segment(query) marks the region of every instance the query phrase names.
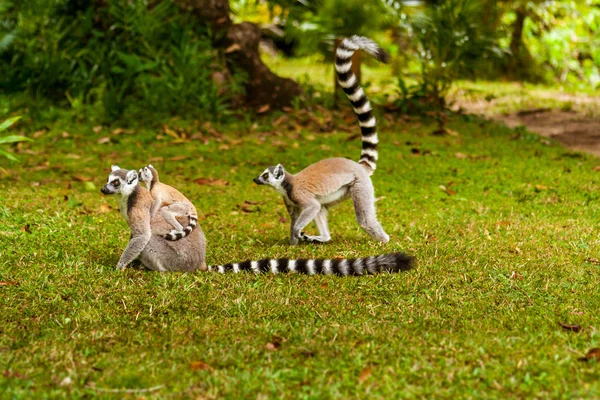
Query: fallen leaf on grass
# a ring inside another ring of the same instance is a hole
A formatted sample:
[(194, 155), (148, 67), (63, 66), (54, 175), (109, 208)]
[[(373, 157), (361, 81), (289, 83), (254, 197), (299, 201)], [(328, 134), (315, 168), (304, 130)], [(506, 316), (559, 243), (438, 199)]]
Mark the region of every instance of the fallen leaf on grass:
[(439, 188), (449, 195), (451, 196), (456, 195), (456, 192), (454, 190), (447, 188), (443, 185), (440, 185)]
[(276, 343), (272, 343), (270, 342), (265, 345), (265, 349), (269, 350), (270, 351), (276, 351), (281, 345), (282, 344)]
[(253, 213), (261, 210), (260, 209), (256, 204), (258, 204), (254, 202), (244, 201), (244, 203), (237, 206), (245, 213)]
[(580, 325), (574, 324), (567, 324), (559, 322), (559, 325), (566, 331), (580, 332), (582, 328)]
[(189, 158), (189, 156), (183, 155), (179, 155), (181, 156), (176, 156), (168, 158), (168, 160), (173, 161), (179, 161), (184, 160)]
[(4, 370), (6, 371), (3, 371), (3, 376), (7, 378), (14, 378), (21, 379), (25, 379), (28, 377), (25, 375), (21, 374), (17, 372), (12, 372), (8, 370)]
[(260, 114), (265, 113), (270, 110), (270, 106), (269, 104), (265, 104), (257, 109), (257, 114)]
[(593, 169), (593, 171), (600, 171), (600, 164), (599, 166), (595, 166)]
[(593, 348), (589, 350), (585, 356), (578, 359), (580, 361), (584, 361), (586, 362), (591, 360), (595, 360), (600, 363), (600, 348)]
[(596, 264), (600, 264), (600, 260), (593, 258), (586, 258), (585, 261), (588, 262)]
[(323, 283), (319, 286), (323, 289), (327, 289), (329, 285), (328, 286), (328, 282), (324, 282), (326, 283)]
[(90, 177), (79, 175), (73, 175), (72, 178), (73, 180), (81, 182), (88, 182), (92, 180), (92, 178)]
[(371, 376), (372, 372), (372, 368), (370, 366), (366, 366), (361, 372), (358, 378), (359, 383), (363, 383), (364, 382)]
[(0, 287), (3, 286), (19, 286), (19, 284), (18, 282), (10, 281), (0, 281)]
[(456, 154), (455, 152), (455, 157), (459, 159), (465, 159), (469, 157), (469, 156), (463, 153), (457, 152)]
[(190, 364), (190, 368), (192, 371), (205, 370), (212, 370), (212, 367), (206, 363), (201, 361), (195, 361), (191, 363)]
[(109, 204), (107, 203), (102, 203), (99, 208), (99, 212), (102, 213), (106, 213), (112, 210)]
[(513, 279), (522, 279), (523, 277), (523, 276), (515, 271), (512, 271), (510, 278)]
[(39, 130), (33, 133), (33, 137), (37, 139), (38, 138), (45, 134), (48, 131), (44, 130)]
[(104, 137), (100, 138), (97, 142), (99, 144), (104, 144), (110, 142), (110, 138), (108, 137)]
[(539, 191), (546, 190), (548, 189), (548, 187), (544, 185), (534, 185), (535, 189)]
[(31, 233), (30, 225), (28, 224), (24, 225), (21, 229), (21, 231), (27, 233)]
[(217, 186), (227, 186), (231, 184), (227, 181), (220, 179), (203, 178), (199, 178), (192, 181), (195, 183), (200, 185)]
[(284, 115), (280, 117), (279, 118), (272, 122), (272, 126), (276, 127), (287, 121), (290, 118), (286, 115)]
[(96, 133), (96, 134), (100, 132), (102, 130), (102, 126), (96, 126), (92, 128), (94, 133)]

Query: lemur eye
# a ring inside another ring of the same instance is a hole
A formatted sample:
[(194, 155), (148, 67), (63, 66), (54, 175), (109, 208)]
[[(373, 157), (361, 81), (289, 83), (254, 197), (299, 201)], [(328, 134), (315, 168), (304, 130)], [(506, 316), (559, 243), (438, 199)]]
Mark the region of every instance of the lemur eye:
[(118, 180), (114, 180), (112, 183), (113, 186), (118, 187), (120, 185), (120, 181)]
[(264, 173), (262, 176), (263, 179), (267, 179), (268, 177), (268, 173)]

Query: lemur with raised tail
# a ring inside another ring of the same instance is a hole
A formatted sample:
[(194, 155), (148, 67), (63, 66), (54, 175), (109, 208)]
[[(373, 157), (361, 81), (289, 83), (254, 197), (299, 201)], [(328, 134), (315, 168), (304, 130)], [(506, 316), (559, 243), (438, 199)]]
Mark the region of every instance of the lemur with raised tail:
[[(357, 222), (368, 234), (378, 241), (386, 243), (390, 240), (376, 217), (374, 188), (370, 177), (376, 168), (378, 136), (376, 130), (376, 120), (372, 113), (372, 107), (365, 93), (352, 70), (351, 57), (355, 51), (362, 49), (381, 62), (387, 62), (390, 56), (370, 39), (358, 36), (343, 39), (336, 52), (335, 65), (338, 81), (349, 99), (357, 116), (362, 135), (362, 151), (358, 162), (343, 158), (330, 158), (319, 161), (309, 166), (295, 175), (288, 173), (281, 164), (268, 168), (253, 181), (260, 185), (270, 185), (281, 194), (291, 219), (290, 230), (290, 244), (296, 244), (300, 241), (323, 243), (331, 239), (327, 221), (328, 209), (348, 198), (352, 198), (354, 205)], [(302, 231), (314, 219), (320, 236), (307, 236)]]
[[(189, 235), (197, 224), (198, 216), (194, 206), (183, 194), (173, 187), (161, 182), (157, 171), (150, 163), (149, 165), (139, 170), (139, 177), (141, 181), (145, 183), (154, 200), (150, 213), (150, 217), (153, 217), (159, 209), (164, 220), (174, 227), (164, 238), (172, 241), (181, 239)], [(188, 225), (184, 228), (177, 219), (177, 217), (188, 217)]]
[(136, 170), (126, 170), (113, 165), (107, 183), (101, 190), (106, 195), (117, 194), (121, 196), (120, 206), (121, 212), (127, 221), (131, 231), (131, 238), (127, 247), (116, 264), (119, 271), (138, 257), (146, 268), (156, 271), (183, 271), (206, 270), (224, 273), (228, 271), (238, 272), (243, 271), (281, 273), (293, 272), (306, 274), (357, 275), (373, 274), (383, 272), (395, 273), (411, 269), (414, 263), (414, 257), (403, 253), (391, 253), (363, 258), (343, 259), (300, 259), (296, 260), (282, 259), (266, 259), (213, 266), (206, 266), (205, 262), (206, 242), (201, 227), (197, 226), (188, 236), (176, 241), (167, 241), (163, 234), (171, 228), (159, 211), (151, 218), (150, 213), (154, 201), (149, 191), (140, 185)]

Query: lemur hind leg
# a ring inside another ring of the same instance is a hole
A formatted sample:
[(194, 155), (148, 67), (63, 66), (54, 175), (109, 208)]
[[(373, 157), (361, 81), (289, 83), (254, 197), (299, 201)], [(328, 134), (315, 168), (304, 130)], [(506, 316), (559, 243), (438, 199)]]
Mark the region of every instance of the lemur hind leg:
[(350, 192), (354, 205), (357, 222), (369, 235), (378, 241), (385, 243), (389, 242), (389, 235), (386, 234), (377, 218), (375, 206), (375, 200), (373, 184), (369, 178), (359, 180), (350, 187)]
[(168, 206), (165, 206), (160, 209), (160, 214), (164, 219), (168, 223), (172, 225), (176, 231), (183, 231), (183, 226), (177, 221), (176, 217), (185, 217), (190, 215), (190, 209), (189, 205), (182, 202), (176, 202)]
[(319, 236), (313, 236), (303, 235), (302, 239), (309, 242), (314, 243), (324, 243), (330, 241), (331, 239), (330, 233), (328, 227), (328, 222), (327, 218), (328, 214), (328, 210), (325, 206), (321, 206), (319, 212), (315, 218), (315, 222), (319, 231)]

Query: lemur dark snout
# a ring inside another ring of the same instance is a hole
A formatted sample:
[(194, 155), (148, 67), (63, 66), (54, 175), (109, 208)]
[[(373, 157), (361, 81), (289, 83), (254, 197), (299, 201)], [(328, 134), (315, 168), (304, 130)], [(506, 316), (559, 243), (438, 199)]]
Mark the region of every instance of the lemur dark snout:
[(110, 192), (107, 187), (106, 184), (101, 190), (102, 193), (106, 195), (106, 194), (110, 194)]
[(261, 181), (260, 178), (261, 177), (256, 177), (258, 178), (254, 178), (253, 180), (256, 184), (261, 185), (265, 183)]

